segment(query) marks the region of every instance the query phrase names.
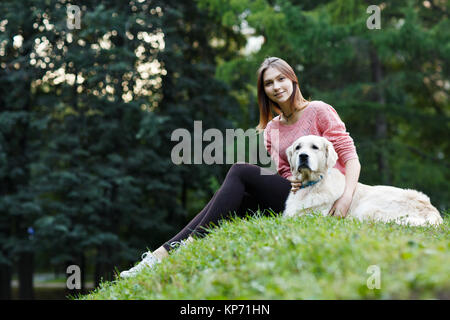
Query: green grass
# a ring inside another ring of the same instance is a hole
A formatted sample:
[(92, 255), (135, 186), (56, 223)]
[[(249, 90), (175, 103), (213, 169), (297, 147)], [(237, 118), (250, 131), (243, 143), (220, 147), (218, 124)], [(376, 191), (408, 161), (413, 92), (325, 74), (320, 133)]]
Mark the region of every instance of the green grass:
[[(311, 215), (300, 218), (258, 217), (237, 218), (222, 223), (205, 238), (197, 239), (187, 246), (173, 252), (154, 269), (146, 270), (133, 279), (118, 279), (112, 282), (105, 282), (88, 295), (78, 297), (78, 299), (287, 299), (450, 299), (450, 250), (449, 232), (450, 218), (447, 214), (443, 224), (437, 228), (427, 227), (408, 227), (391, 224), (364, 222)], [(381, 289), (369, 289), (367, 283), (372, 274), (366, 271), (371, 264), (380, 267)]]

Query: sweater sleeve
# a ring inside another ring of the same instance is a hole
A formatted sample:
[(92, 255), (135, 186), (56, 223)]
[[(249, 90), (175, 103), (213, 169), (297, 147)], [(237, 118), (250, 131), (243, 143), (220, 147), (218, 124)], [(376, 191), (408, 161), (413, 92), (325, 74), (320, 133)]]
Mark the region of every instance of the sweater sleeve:
[(279, 159), (277, 149), (277, 147), (276, 146), (273, 150), (272, 147), (272, 135), (271, 128), (270, 124), (268, 124), (265, 129), (264, 132), (264, 144), (267, 151), (270, 156), (270, 158), (274, 161), (277, 168), (278, 171)]
[(275, 163), (277, 170), (278, 174), (283, 177), (287, 179), (292, 176), (289, 163), (284, 160), (282, 156), (281, 158), (277, 150), (279, 150), (279, 146), (274, 146), (276, 147), (272, 148), (272, 142), (271, 138), (272, 136), (271, 131), (271, 127), (268, 125), (264, 131), (264, 143), (265, 147), (271, 158)]
[(288, 179), (293, 176), (292, 175), (290, 168), (290, 164), (282, 158), (280, 156), (280, 162), (278, 168), (277, 166), (279, 175), (287, 179)]
[(266, 149), (270, 156), (272, 154), (271, 149), (271, 141), (270, 136), (268, 132), (270, 130), (269, 127), (270, 126), (266, 126), (263, 133), (264, 137), (264, 145)]
[(353, 139), (350, 136), (346, 129), (344, 122), (340, 118), (335, 109), (329, 105), (325, 105), (325, 108), (318, 108), (318, 129), (322, 136), (326, 138), (332, 143), (335, 150), (342, 164), (345, 164), (348, 160), (353, 159), (358, 159), (358, 157), (354, 143)]

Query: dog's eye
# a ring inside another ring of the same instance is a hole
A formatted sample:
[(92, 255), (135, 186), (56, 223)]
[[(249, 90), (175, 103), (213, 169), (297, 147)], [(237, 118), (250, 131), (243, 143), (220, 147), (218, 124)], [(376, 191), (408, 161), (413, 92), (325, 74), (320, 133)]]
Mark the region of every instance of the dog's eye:
[(312, 149), (318, 150), (319, 149), (316, 145), (312, 145)]
[(296, 146), (295, 150), (299, 150), (301, 147), (300, 143), (299, 145)]

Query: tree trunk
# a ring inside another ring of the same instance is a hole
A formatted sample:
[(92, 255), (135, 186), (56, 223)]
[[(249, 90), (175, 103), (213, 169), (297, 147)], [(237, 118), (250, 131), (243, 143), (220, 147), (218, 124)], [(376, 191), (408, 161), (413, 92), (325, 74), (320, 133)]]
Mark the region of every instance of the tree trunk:
[(11, 273), (11, 268), (10, 266), (5, 264), (1, 264), (0, 267), (0, 300), (11, 300), (12, 298), (12, 293), (11, 295), (12, 290), (11, 281), (12, 276)]
[[(371, 47), (370, 50), (370, 59), (372, 75), (372, 81), (375, 83), (376, 89), (374, 93), (374, 100), (381, 105), (383, 105), (386, 103), (383, 91), (380, 87), (383, 76), (381, 63), (379, 59), (375, 48)], [(380, 152), (379, 150), (377, 157), (378, 168), (381, 179), (381, 183), (389, 186), (392, 182), (390, 176), (389, 164), (386, 153), (383, 148), (379, 148)], [(383, 143), (387, 138), (387, 131), (388, 127), (387, 120), (385, 116), (382, 112), (377, 113), (376, 121), (377, 125), (376, 126), (375, 137), (377, 142)]]
[(187, 208), (187, 185), (186, 180), (183, 176), (182, 185), (182, 202), (182, 206), (185, 211)]
[(100, 261), (101, 257), (100, 257), (102, 250), (101, 246), (98, 246), (97, 249), (97, 254), (95, 259), (94, 278), (94, 286), (97, 287), (100, 285), (101, 280), (103, 271), (102, 268), (102, 262)]
[[(11, 284), (12, 276), (12, 270), (11, 265), (3, 262), (0, 266), (0, 300), (12, 300), (12, 282)], [(0, 233), (2, 233), (2, 237), (6, 238), (10, 238), (10, 224), (6, 223), (5, 224), (6, 220), (0, 220)], [(0, 182), (0, 196), (8, 194), (9, 184)], [(5, 259), (10, 259), (10, 255), (8, 249), (0, 247), (0, 254), (2, 254)], [(5, 211), (1, 211), (0, 214), (3, 218), (9, 214)]]
[(80, 261), (81, 279), (81, 292), (84, 292), (85, 288), (85, 278), (86, 264), (85, 257), (84, 253), (81, 253), (80, 256)]
[(19, 259), (18, 273), (19, 281), (19, 299), (26, 300), (34, 299), (33, 277), (34, 267), (34, 256), (33, 252), (21, 252)]

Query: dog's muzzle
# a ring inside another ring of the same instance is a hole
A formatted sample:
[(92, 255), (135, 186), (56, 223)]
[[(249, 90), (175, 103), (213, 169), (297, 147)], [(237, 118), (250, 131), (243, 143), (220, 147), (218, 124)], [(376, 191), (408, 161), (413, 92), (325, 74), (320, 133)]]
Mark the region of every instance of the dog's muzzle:
[(303, 169), (310, 169), (308, 162), (308, 158), (309, 158), (308, 154), (303, 153), (299, 155), (299, 163), (298, 170)]

